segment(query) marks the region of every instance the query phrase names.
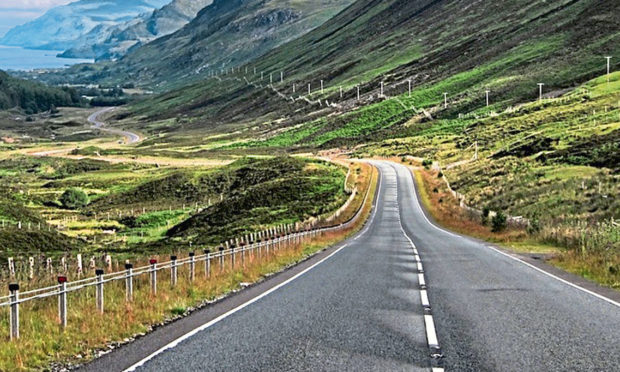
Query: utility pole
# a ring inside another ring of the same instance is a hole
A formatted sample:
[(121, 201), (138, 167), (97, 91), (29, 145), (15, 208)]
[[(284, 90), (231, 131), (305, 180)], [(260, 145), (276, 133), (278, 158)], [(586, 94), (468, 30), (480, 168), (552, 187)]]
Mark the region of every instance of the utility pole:
[(293, 83), (293, 93), (297, 92), (296, 91), (296, 85), (297, 84)]
[(311, 93), (311, 83), (308, 83), (308, 95), (312, 94)]
[(484, 92), (486, 93), (486, 105), (488, 108), (489, 104), (489, 95), (490, 91), (488, 89)]
[(608, 84), (610, 80), (610, 61), (612, 57), (610, 56), (606, 56), (607, 64), (607, 80)]
[(261, 72), (261, 81), (263, 81), (264, 76), (264, 72)]
[(360, 99), (360, 88), (358, 84), (357, 89), (357, 101), (361, 100)]
[(447, 107), (447, 97), (448, 93), (444, 93), (444, 109), (448, 108)]
[(538, 83), (539, 89), (539, 101), (542, 101), (543, 90), (543, 86), (546, 84), (542, 83)]
[(273, 84), (273, 73), (270, 73), (270, 84)]
[(283, 83), (283, 72), (281, 71), (280, 73), (281, 83)]
[(380, 96), (383, 97), (384, 95), (384, 84), (385, 83), (381, 82), (381, 87)]
[(324, 92), (324, 83), (322, 79), (321, 81), (321, 94), (325, 93)]

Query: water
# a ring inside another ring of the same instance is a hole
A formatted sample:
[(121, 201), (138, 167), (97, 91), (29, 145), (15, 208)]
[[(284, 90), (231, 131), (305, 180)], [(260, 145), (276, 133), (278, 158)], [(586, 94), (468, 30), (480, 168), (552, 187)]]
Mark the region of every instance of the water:
[(84, 59), (79, 59), (57, 58), (56, 56), (60, 51), (26, 49), (17, 47), (0, 46), (0, 70), (27, 70), (51, 68), (64, 68), (74, 64), (83, 63), (92, 63), (94, 60)]

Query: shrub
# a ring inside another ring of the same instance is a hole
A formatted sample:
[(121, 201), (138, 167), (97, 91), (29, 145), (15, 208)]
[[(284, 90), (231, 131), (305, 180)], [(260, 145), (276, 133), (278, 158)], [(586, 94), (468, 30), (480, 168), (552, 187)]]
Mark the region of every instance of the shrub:
[(482, 225), (486, 225), (488, 223), (488, 219), (490, 212), (490, 208), (488, 207), (484, 207), (482, 211), (482, 216), (481, 221)]
[(427, 169), (429, 169), (432, 164), (432, 160), (426, 159), (425, 158), (422, 162), (422, 165)]
[(65, 191), (61, 196), (59, 200), (63, 207), (69, 209), (77, 209), (85, 207), (89, 202), (89, 198), (87, 194), (83, 190), (76, 188), (70, 188)]
[(500, 211), (501, 212), (497, 212), (495, 216), (493, 216), (492, 221), (492, 231), (495, 232), (500, 232), (504, 230), (507, 226), (507, 219), (505, 215)]
[(441, 179), (442, 178), (444, 177), (444, 174), (440, 171), (437, 176), (437, 178)]

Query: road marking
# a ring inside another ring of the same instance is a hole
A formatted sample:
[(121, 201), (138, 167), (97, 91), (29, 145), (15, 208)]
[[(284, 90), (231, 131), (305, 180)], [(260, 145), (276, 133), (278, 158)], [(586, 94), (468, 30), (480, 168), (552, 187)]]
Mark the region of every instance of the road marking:
[(439, 348), (439, 343), (436, 334), (434, 322), (433, 317), (432, 315), (424, 315), (424, 319), (425, 323), (427, 338), (429, 346), (433, 348)]
[(297, 279), (326, 261), (349, 245), (345, 244), (318, 262), (292, 277), (254, 298), (225, 313), (195, 329), (171, 342), (156, 351), (123, 371), (125, 372), (134, 371), (158, 355), (177, 346), (182, 342), (192, 337), (198, 333), (207, 329), (230, 316), (274, 292)]
[[(345, 244), (323, 259), (299, 273), (256, 297), (253, 298), (233, 309), (225, 313), (195, 329), (178, 338), (159, 349), (123, 371), (128, 372), (134, 371), (143, 366), (158, 355), (166, 351), (174, 348), (184, 341), (209, 328), (219, 322), (243, 309), (274, 292), (297, 279), (318, 266), (332, 257), (349, 245)], [(364, 231), (358, 235), (358, 237), (368, 230), (375, 218), (378, 208), (375, 207), (368, 222), (368, 225)], [(380, 198), (382, 192), (381, 185), (381, 176), (379, 178), (377, 198), (373, 202), (376, 206)]]
[(491, 246), (484, 246), (509, 258), (528, 266), (533, 269), (548, 276), (572, 287), (609, 303), (618, 307), (620, 307), (620, 303), (594, 292), (559, 277), (520, 259)]
[[(398, 208), (398, 219), (401, 231), (410, 244), (414, 254), (414, 259), (417, 263), (418, 277), (420, 286), (426, 286), (426, 282), (424, 278), (422, 263), (416, 246), (413, 241), (406, 232), (403, 226), (400, 211), (400, 205)], [(440, 348), (432, 314), (425, 314), (424, 319), (427, 342), (429, 349), (439, 350)], [(430, 307), (430, 303), (428, 297), (427, 289), (422, 289), (420, 292), (421, 303), (426, 312)], [(431, 372), (442, 372), (445, 370), (440, 367), (431, 367)], [(398, 180), (398, 173), (394, 167), (392, 167), (395, 173), (396, 180)], [(396, 187), (397, 191), (397, 197), (398, 195), (398, 187)], [(398, 206), (398, 199), (396, 203)]]
[(428, 297), (427, 291), (425, 290), (420, 290), (420, 294), (421, 300), (423, 307), (428, 308), (430, 308), (430, 303)]
[[(574, 288), (591, 295), (597, 298), (615, 306), (620, 307), (620, 303), (568, 281), (548, 272), (529, 263), (491, 246), (482, 244), (486, 247), (511, 259), (521, 263), (547, 276), (557, 280)], [(406, 170), (409, 174), (414, 187), (414, 196), (418, 208), (421, 212), (423, 217), (427, 222), (431, 226), (438, 230), (461, 239), (469, 240), (469, 237), (455, 234), (437, 226), (430, 221), (422, 209), (415, 190), (416, 188), (415, 180), (413, 178), (413, 173), (407, 167)]]

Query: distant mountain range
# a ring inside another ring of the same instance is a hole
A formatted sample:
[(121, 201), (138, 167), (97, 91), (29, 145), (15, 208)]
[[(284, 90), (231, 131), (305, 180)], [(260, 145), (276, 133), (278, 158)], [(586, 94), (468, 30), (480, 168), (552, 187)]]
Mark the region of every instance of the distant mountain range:
[(145, 44), (160, 37), (168, 35), (178, 30), (191, 21), (201, 9), (211, 4), (214, 0), (175, 0), (161, 8), (147, 14), (143, 14), (129, 21), (113, 26), (100, 25), (81, 37), (75, 42), (76, 46), (65, 51), (61, 56), (68, 58), (94, 58), (98, 60), (116, 59), (125, 55), (129, 50)]
[(80, 0), (67, 5), (54, 8), (39, 18), (24, 25), (13, 28), (0, 40), (0, 44), (40, 49), (63, 50), (63, 57), (76, 58), (115, 59), (121, 57), (132, 48), (149, 42), (159, 37), (173, 33), (193, 19), (200, 9), (212, 3), (213, 0), (142, 0)]

